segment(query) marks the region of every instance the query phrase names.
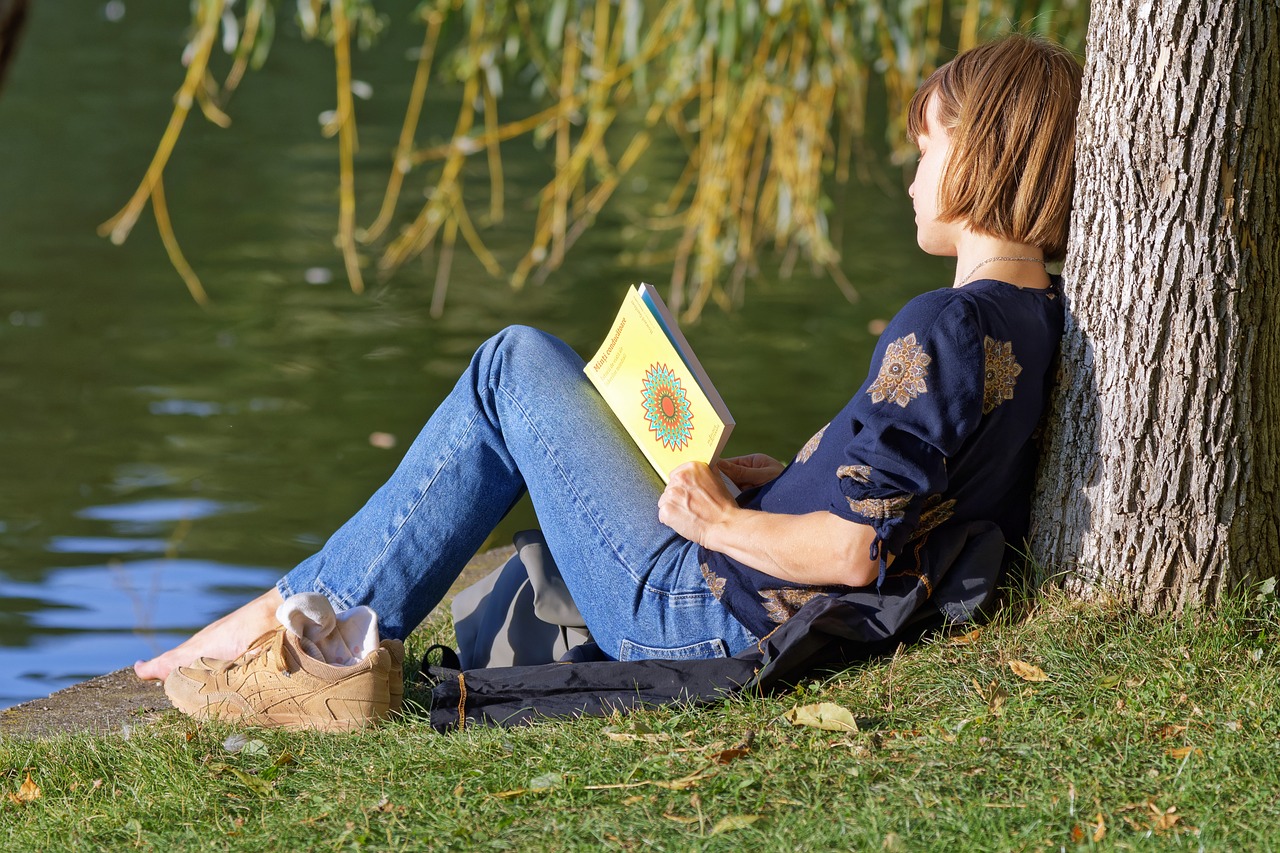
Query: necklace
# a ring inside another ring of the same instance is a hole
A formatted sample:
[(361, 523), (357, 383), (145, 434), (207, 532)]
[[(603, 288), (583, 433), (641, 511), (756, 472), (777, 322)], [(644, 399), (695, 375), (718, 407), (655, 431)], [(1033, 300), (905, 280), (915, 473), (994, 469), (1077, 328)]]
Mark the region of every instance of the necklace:
[(1015, 256), (993, 256), (985, 259), (975, 266), (960, 282), (959, 286), (966, 285), (977, 271), (988, 264), (999, 261), (1014, 262), (1028, 262), (1037, 263), (1044, 266), (1046, 261), (1038, 258)]

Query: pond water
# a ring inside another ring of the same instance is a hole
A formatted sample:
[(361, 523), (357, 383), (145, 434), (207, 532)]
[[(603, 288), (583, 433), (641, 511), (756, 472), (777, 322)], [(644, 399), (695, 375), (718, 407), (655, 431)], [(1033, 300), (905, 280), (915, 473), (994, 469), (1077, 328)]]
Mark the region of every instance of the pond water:
[[(442, 319), (429, 317), (434, 264), (415, 264), (360, 297), (348, 291), (333, 238), (336, 222), (336, 144), (321, 137), (317, 115), (332, 107), (332, 65), (325, 47), (299, 41), (286, 22), (265, 70), (250, 75), (230, 105), (233, 127), (222, 131), (193, 116), (165, 182), (175, 228), (215, 302), (203, 311), (186, 294), (145, 215), (128, 244), (116, 248), (94, 232), (133, 192), (164, 126), (178, 83), (187, 4), (38, 2), (0, 102), (0, 491), (0, 708), (151, 656), (257, 592), (314, 549), (383, 479), (479, 342), (509, 322), (546, 327), (585, 353), (599, 345), (628, 283), (647, 279), (665, 290), (670, 270), (633, 260), (645, 243), (644, 218), (667, 178), (682, 166), (674, 144), (660, 153), (545, 284), (515, 291), (460, 254)], [(851, 305), (827, 278), (802, 269), (785, 279), (769, 257), (734, 314), (712, 308), (687, 334), (739, 422), (728, 452), (763, 451), (786, 457), (844, 403), (863, 378), (874, 338), (868, 324), (891, 315), (910, 295), (945, 281), (945, 265), (918, 253), (901, 173), (886, 169), (879, 183), (851, 185), (838, 200), (845, 270), (863, 296)], [(368, 223), (376, 209), (412, 73), (409, 51), (420, 35), (405, 16), (396, 19), (381, 48), (356, 56), (356, 76), (374, 86), (375, 100), (361, 104), (360, 220)], [(546, 155), (518, 142), (506, 149), (510, 199), (531, 199), (547, 175)], [(527, 246), (533, 213), (514, 204), (510, 218), (485, 234), (509, 269)], [(422, 136), (440, 136), (451, 123), (457, 92), (441, 90), (425, 115)], [(495, 545), (534, 520), (523, 506), (494, 534)], [(396, 436), (396, 449), (372, 446), (375, 431)]]

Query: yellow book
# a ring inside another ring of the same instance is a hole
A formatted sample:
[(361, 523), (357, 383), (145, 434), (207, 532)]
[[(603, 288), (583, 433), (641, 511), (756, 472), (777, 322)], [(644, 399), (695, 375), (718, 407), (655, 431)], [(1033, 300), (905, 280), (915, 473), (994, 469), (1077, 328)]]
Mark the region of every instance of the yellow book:
[(670, 470), (686, 462), (699, 460), (710, 465), (724, 449), (735, 422), (655, 289), (646, 284), (630, 288), (603, 344), (583, 370), (663, 480), (668, 482)]

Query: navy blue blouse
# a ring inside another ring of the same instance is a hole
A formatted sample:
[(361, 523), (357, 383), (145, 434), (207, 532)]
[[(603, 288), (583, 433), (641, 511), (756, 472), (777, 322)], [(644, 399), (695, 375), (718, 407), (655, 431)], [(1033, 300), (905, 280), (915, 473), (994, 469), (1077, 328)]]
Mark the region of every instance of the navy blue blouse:
[[(1037, 454), (1033, 435), (1044, 411), (1052, 379), (1050, 373), (1064, 323), (1056, 277), (1050, 290), (1024, 289), (991, 279), (922, 294), (909, 302), (888, 325), (875, 348), (869, 377), (852, 400), (805, 444), (778, 478), (738, 496), (740, 506), (776, 513), (801, 514), (824, 510), (873, 527), (877, 536), (871, 556), (880, 560), (878, 587), (883, 595), (901, 595), (923, 583), (928, 595), (932, 578), (922, 567), (921, 552), (931, 532), (943, 525), (975, 521), (995, 521), (1007, 542), (1022, 544)], [(703, 574), (714, 593), (739, 621), (762, 637), (816, 596), (844, 592), (848, 587), (819, 587), (784, 581), (748, 567), (720, 553), (699, 548)]]

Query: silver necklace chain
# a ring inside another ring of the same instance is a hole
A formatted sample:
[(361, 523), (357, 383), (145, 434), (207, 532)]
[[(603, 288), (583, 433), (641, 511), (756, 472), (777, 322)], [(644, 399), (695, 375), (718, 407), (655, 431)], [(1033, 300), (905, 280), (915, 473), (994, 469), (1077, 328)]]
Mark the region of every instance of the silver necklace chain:
[(993, 256), (985, 259), (976, 265), (960, 283), (962, 285), (967, 284), (977, 271), (988, 264), (999, 261), (1014, 262), (1030, 262), (1037, 263), (1044, 267), (1045, 261), (1039, 258), (1016, 256)]

